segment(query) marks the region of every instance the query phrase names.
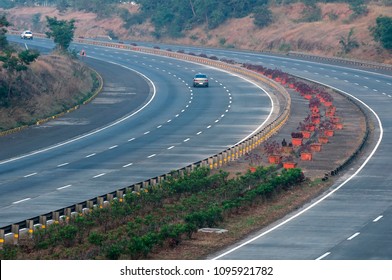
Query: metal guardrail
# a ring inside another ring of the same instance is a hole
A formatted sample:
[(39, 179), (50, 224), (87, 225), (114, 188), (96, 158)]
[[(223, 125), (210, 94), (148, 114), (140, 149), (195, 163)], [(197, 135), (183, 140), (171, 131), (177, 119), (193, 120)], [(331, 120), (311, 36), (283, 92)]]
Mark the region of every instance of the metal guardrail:
[(313, 60), (325, 62), (338, 63), (345, 64), (362, 68), (376, 69), (392, 71), (392, 65), (361, 60), (353, 59), (348, 59), (344, 58), (334, 57), (315, 55), (299, 52), (291, 51), (287, 53), (287, 56), (292, 56), (306, 59), (307, 60)]
[[(191, 164), (176, 171), (180, 176), (193, 170), (198, 167), (208, 167), (211, 169), (217, 169), (241, 157), (255, 148), (278, 131), (285, 123), (289, 117), (291, 104), (291, 100), (290, 96), (284, 87), (265, 77), (255, 72), (233, 65), (222, 62), (190, 55), (142, 47), (133, 46), (117, 43), (98, 42), (84, 39), (76, 39), (75, 41), (79, 43), (98, 45), (115, 48), (124, 49), (179, 59), (208, 65), (229, 71), (234, 72), (270, 86), (276, 89), (284, 98), (286, 102), (284, 108), (277, 117), (262, 129), (244, 141), (221, 152), (198, 162)], [(106, 204), (115, 199), (123, 200), (124, 195), (127, 193), (140, 190), (163, 182), (166, 178), (171, 177), (174, 173), (169, 173), (149, 179), (95, 198), (75, 204), (65, 208), (58, 209), (48, 213), (9, 225), (0, 229), (0, 247), (7, 241), (17, 244), (21, 234), (28, 234), (32, 235), (36, 227), (44, 228), (51, 223), (59, 223), (61, 220), (69, 218), (80, 213), (85, 213), (96, 207), (101, 208)]]

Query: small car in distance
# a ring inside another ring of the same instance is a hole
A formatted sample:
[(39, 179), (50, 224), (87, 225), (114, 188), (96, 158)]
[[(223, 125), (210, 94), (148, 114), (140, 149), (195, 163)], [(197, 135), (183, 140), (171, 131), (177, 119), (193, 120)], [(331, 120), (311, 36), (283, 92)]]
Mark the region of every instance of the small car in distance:
[(193, 79), (193, 87), (202, 86), (207, 87), (209, 86), (208, 79), (207, 75), (205, 74), (199, 73), (195, 75)]
[(21, 39), (28, 39), (32, 40), (33, 39), (33, 35), (31, 31), (30, 30), (26, 30), (22, 32), (21, 35)]

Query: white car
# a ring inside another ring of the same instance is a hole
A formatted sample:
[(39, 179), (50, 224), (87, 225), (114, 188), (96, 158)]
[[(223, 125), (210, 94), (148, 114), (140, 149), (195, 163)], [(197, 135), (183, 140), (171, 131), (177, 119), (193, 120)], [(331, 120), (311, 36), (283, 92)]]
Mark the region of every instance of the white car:
[(199, 73), (195, 75), (193, 81), (193, 87), (202, 86), (207, 87), (209, 86), (208, 82), (208, 78), (206, 74)]
[(32, 40), (33, 39), (33, 35), (31, 31), (30, 30), (26, 30), (22, 32), (21, 35), (21, 39), (28, 39)]

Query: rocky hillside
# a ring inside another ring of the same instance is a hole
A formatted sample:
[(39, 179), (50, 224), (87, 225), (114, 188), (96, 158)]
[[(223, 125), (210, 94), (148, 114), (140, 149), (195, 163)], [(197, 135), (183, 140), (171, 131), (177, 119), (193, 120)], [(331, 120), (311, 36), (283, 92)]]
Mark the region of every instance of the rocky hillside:
[[(386, 6), (375, 3), (368, 5), (369, 13), (351, 21), (350, 16), (352, 12), (346, 3), (323, 3), (319, 4), (322, 14), (322, 20), (315, 22), (304, 22), (300, 21), (304, 7), (302, 2), (288, 5), (271, 7), (274, 18), (274, 24), (262, 29), (256, 27), (251, 16), (229, 20), (218, 28), (206, 31), (203, 26), (188, 31), (183, 38), (178, 39), (162, 38), (161, 42), (199, 45), (206, 46), (248, 49), (252, 50), (293, 51), (307, 52), (320, 55), (337, 56), (375, 61), (392, 64), (392, 54), (379, 46), (374, 40), (368, 28), (375, 25), (375, 20), (379, 15), (392, 17), (392, 6)], [(60, 19), (76, 19), (76, 36), (92, 38), (102, 36), (116, 37), (120, 40), (151, 41), (157, 40), (150, 34), (154, 29), (152, 25), (148, 23), (140, 25), (135, 25), (128, 29), (123, 28), (124, 23), (121, 18), (98, 18), (94, 13), (70, 12), (61, 14), (53, 7), (35, 7), (33, 8), (17, 8), (5, 11), (8, 19), (13, 25), (13, 29), (19, 30), (29, 28), (36, 32), (43, 32), (45, 28), (45, 16), (55, 16)], [(347, 40), (350, 30), (354, 30), (351, 39), (359, 42), (359, 47), (346, 54), (342, 55), (342, 47), (339, 40)], [(137, 7), (129, 3), (122, 5), (133, 13), (137, 11)]]

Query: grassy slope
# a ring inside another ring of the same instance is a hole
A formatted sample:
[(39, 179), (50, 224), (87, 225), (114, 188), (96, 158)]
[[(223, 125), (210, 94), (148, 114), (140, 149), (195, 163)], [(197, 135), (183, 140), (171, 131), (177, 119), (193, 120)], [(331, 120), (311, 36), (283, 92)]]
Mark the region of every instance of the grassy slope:
[[(189, 31), (184, 38), (175, 40), (165, 39), (166, 42), (220, 47), (225, 46), (255, 50), (279, 50), (283, 44), (290, 45), (291, 51), (300, 51), (323, 55), (337, 56), (340, 50), (339, 41), (342, 36), (346, 38), (350, 29), (354, 28), (354, 38), (361, 44), (360, 48), (351, 52), (348, 57), (360, 59), (364, 59), (387, 63), (392, 63), (391, 54), (378, 48), (367, 28), (375, 24), (376, 17), (380, 15), (392, 16), (392, 7), (381, 6), (377, 4), (368, 5), (369, 11), (368, 15), (349, 22), (351, 12), (347, 4), (337, 3), (320, 4), (323, 17), (322, 21), (311, 23), (303, 23), (296, 21), (301, 18), (302, 2), (287, 6), (278, 6), (272, 8), (275, 19), (275, 23), (264, 29), (255, 28), (251, 17), (230, 20), (218, 28), (207, 32), (201, 27)], [(122, 22), (121, 18), (98, 19), (95, 14), (78, 12), (60, 14), (53, 8), (37, 7), (35, 8), (22, 8), (7, 10), (9, 21), (13, 23), (15, 29), (31, 28), (36, 32), (43, 32), (45, 25), (45, 16), (56, 16), (61, 19), (77, 19), (77, 24), (76, 36), (91, 37), (98, 35), (108, 35), (108, 31), (112, 31), (122, 40), (131, 40), (150, 41), (155, 40), (149, 34), (153, 29), (150, 24), (135, 26), (128, 30), (122, 27)], [(41, 23), (34, 25), (32, 21), (33, 14), (41, 14)], [(332, 21), (328, 15), (332, 13), (338, 17)], [(134, 7), (128, 6), (129, 10), (134, 11)], [(225, 41), (224, 46), (220, 43)]]
[(14, 94), (8, 107), (4, 106), (0, 108), (0, 131), (7, 130), (22, 125), (34, 123), (38, 120), (43, 119), (62, 112), (79, 104), (86, 99), (92, 94), (94, 83), (90, 69), (83, 65), (78, 61), (64, 56), (52, 55), (47, 56), (41, 56), (31, 65), (27, 71), (20, 73), (19, 77), (13, 85)]

